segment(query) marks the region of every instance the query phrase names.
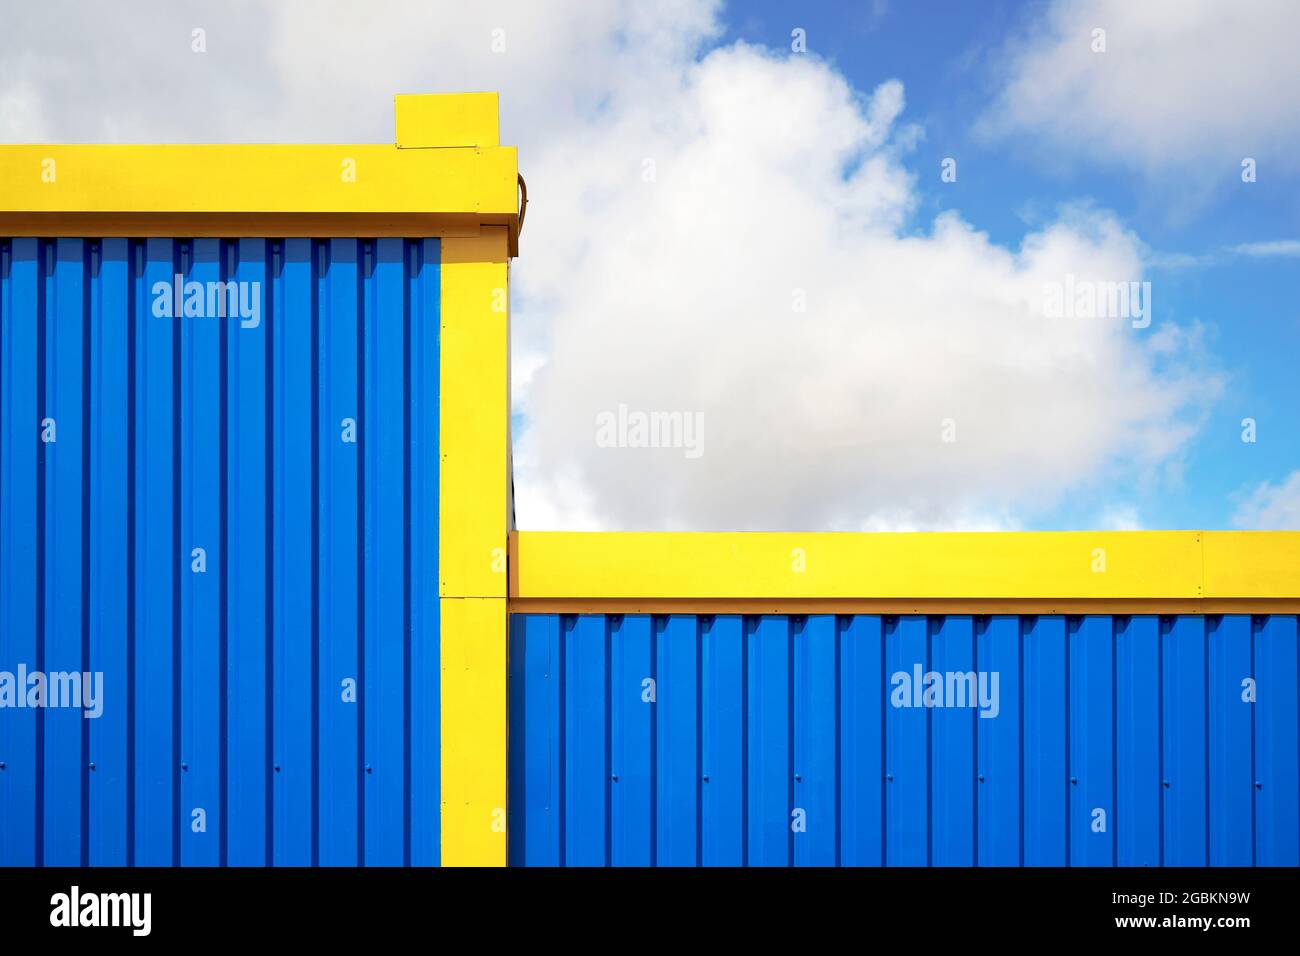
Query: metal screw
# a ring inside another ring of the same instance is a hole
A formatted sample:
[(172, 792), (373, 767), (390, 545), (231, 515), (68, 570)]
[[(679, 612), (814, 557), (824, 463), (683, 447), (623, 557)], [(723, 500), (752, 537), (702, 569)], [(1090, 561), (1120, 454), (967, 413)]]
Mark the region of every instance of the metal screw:
[(892, 774), (887, 774), (885, 779), (889, 782), (892, 782), (894, 778)]
[(979, 774), (981, 775), (978, 775), (978, 780), (981, 784), (982, 783), (984, 782), (985, 778), (983, 774)]
[(704, 774), (702, 777), (702, 781), (706, 783), (710, 781), (710, 777), (708, 774)]
[(618, 782), (619, 778), (617, 774), (616, 773), (611, 775), (611, 780), (614, 782)]
[(1258, 791), (1262, 789), (1262, 784), (1259, 780), (1255, 782), (1255, 787)]
[(279, 773), (281, 770), (281, 765), (277, 764), (275, 764), (273, 768), (275, 773)]
[(88, 766), (90, 771), (94, 771), (96, 769), (96, 765), (94, 761), (90, 762)]
[(183, 762), (181, 765), (181, 769), (183, 772), (188, 770), (188, 764)]
[(796, 773), (794, 776), (794, 780), (797, 782), (801, 782), (802, 778), (800, 774)]
[(1073, 785), (1077, 785), (1078, 781), (1077, 782), (1077, 777), (1072, 776), (1070, 779), (1070, 783)]
[(1162, 784), (1164, 788), (1169, 789), (1171, 785), (1169, 780), (1163, 780)]
[(364, 769), (367, 774), (371, 774), (372, 772), (372, 767), (370, 764), (366, 764)]
[(1, 761), (0, 762), (0, 770), (5, 770), (6, 766), (5, 762)]

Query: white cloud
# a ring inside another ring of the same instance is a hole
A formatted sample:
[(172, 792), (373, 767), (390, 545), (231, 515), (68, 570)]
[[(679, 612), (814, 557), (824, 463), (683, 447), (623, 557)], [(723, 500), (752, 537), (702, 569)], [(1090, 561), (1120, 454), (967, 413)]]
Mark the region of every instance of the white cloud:
[(12, 141), (37, 143), (49, 140), (47, 128), (37, 108), (39, 97), (29, 83), (19, 79), (6, 89), (0, 89), (0, 132)]
[[(1290, 0), (1257, 0), (1241, 5), (1208, 0), (1057, 0), (1007, 45), (1001, 94), (984, 119), (989, 132), (1023, 131), (1047, 141), (1057, 155), (1106, 159), (1153, 177), (1170, 170), (1179, 173), (1180, 189), (1189, 189), (1189, 179), (1236, 179), (1244, 156), (1257, 159), (1261, 176), (1278, 169), (1296, 170), (1300, 148), (1300, 103), (1292, 93), (1300, 86), (1300, 57), (1295, 56), (1295, 38), (1300, 35), (1300, 5)], [(1092, 52), (1093, 29), (1105, 29), (1106, 52)]]
[[(44, 139), (65, 142), (386, 142), (393, 138), (392, 94), (501, 89), (503, 124), (513, 143), (530, 146), (541, 136), (561, 138), (579, 121), (602, 112), (612, 76), (620, 87), (651, 93), (662, 77), (714, 29), (719, 0), (663, 0), (650, 6), (626, 0), (480, 0), (471, 4), (444, 0), (277, 0), (273, 3), (213, 4), (204, 0), (137, 0), (128, 8), (69, 0), (46, 0), (5, 11), (0, 38), (0, 98), (0, 142), (28, 141), (36, 128)], [(206, 53), (193, 52), (193, 30), (204, 30)], [(503, 30), (504, 52), (492, 51), (496, 30)]]
[(1235, 526), (1245, 529), (1268, 530), (1300, 530), (1300, 470), (1296, 470), (1280, 483), (1262, 482), (1247, 493), (1237, 506), (1233, 520)]
[(1135, 506), (1122, 504), (1114, 504), (1104, 510), (1100, 515), (1096, 525), (1100, 530), (1129, 531), (1141, 530), (1143, 526)]
[(1234, 246), (1233, 251), (1239, 254), (1260, 258), (1285, 257), (1289, 258), (1300, 257), (1300, 240), (1288, 239), (1247, 243)]
[[(1149, 475), (1175, 461), (1195, 426), (1199, 400), (1212, 398), (1219, 382), (1185, 368), (1193, 340), (1160, 319), (1144, 334), (1122, 321), (1045, 319), (1044, 287), (1072, 272), (1079, 280), (1139, 279), (1143, 245), (1106, 213), (1074, 207), (1012, 249), (999, 247), (957, 215), (945, 215), (915, 233), (913, 182), (891, 137), (902, 109), (902, 87), (890, 81), (864, 99), (827, 65), (737, 45), (685, 66), (672, 94), (617, 104), (617, 122), (593, 124), (580, 156), (560, 143), (530, 158), (530, 169), (550, 184), (541, 192), (570, 216), (527, 250), (520, 301), (540, 308), (553, 332), (547, 365), (535, 371), (524, 407), (531, 425), (519, 445), (519, 519), (522, 527), (577, 524), (637, 528), (813, 528), (1006, 526), (1030, 520), (1070, 490), (1088, 486), (1123, 461), (1123, 473)], [(705, 454), (691, 461), (681, 450), (597, 447), (595, 417), (622, 405), (646, 411), (699, 411), (705, 421)], [(562, 464), (565, 485), (578, 480), (590, 491), (579, 507), (556, 509), (551, 477)], [(656, 160), (656, 182), (641, 182), (642, 157)], [(956, 441), (944, 442), (945, 419), (952, 419)]]
[[(106, 6), (29, 6), (0, 39), (0, 102), (25, 104), (0, 122), (0, 137), (75, 140), (391, 140), (393, 91), (501, 89), (505, 141), (518, 143), (532, 202), (515, 275), (515, 402), (528, 419), (514, 453), (520, 527), (837, 528), (1021, 527), (1066, 496), (1111, 480), (1148, 483), (1173, 470), (1220, 382), (1199, 365), (1194, 335), (1182, 334), (1159, 313), (1145, 332), (1122, 320), (1044, 318), (1044, 285), (1064, 279), (1122, 281), (1142, 279), (1144, 245), (1105, 211), (1067, 207), (1014, 248), (1001, 247), (955, 213), (921, 224), (906, 152), (918, 133), (902, 123), (905, 90), (894, 80), (863, 94), (825, 62), (735, 44), (701, 55), (716, 32), (715, 3), (424, 3), (285, 3), (261, 7), (158, 4), (134, 18)], [(702, 455), (691, 459), (680, 449), (598, 448), (595, 417), (622, 404), (635, 410), (703, 414)], [(208, 54), (189, 51), (194, 26), (207, 29)], [(491, 30), (506, 30), (507, 53), (491, 53)]]

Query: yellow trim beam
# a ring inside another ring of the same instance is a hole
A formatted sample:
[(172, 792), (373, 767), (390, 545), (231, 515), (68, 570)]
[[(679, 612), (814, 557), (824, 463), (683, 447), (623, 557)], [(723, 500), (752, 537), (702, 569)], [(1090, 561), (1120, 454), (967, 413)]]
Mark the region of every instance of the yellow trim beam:
[(478, 238), (448, 238), (441, 242), (440, 561), (438, 586), (442, 600), (442, 863), (446, 865), (506, 865), (507, 626), (509, 491), (508, 233), (504, 227), (485, 228)]
[(1300, 597), (1300, 532), (1179, 532), (885, 533), (576, 533), (520, 532), (511, 537), (511, 610), (586, 604), (589, 609), (613, 609), (613, 602), (648, 610), (690, 606), (690, 602), (713, 601), (715, 608), (782, 610), (801, 606), (894, 608), (900, 612), (948, 601), (971, 610), (975, 602), (1005, 610), (1059, 608), (1061, 613), (1085, 607), (1110, 614), (1123, 607), (1206, 608), (1206, 601), (1250, 600), (1255, 609), (1263, 599), (1291, 608)]
[(1207, 596), (1250, 598), (1300, 597), (1300, 532), (1207, 532), (1203, 535), (1204, 587)]
[(881, 615), (1078, 615), (1101, 614), (1139, 615), (1300, 614), (1300, 598), (1267, 599), (1121, 599), (1093, 600), (1081, 599), (909, 599), (905, 598), (843, 599), (664, 599), (515, 598), (510, 601), (511, 614), (672, 614), (711, 615), (729, 614), (760, 615), (872, 614)]
[(0, 148), (0, 206), (5, 212), (266, 213), (314, 212), (357, 213), (513, 213), (517, 211), (517, 167), (514, 147), (402, 150), (393, 145), (353, 144), (349, 145), (71, 145), (9, 146)]
[(384, 238), (475, 237), (486, 224), (509, 227), (513, 216), (439, 213), (138, 213), (118, 212), (96, 213), (0, 213), (0, 233), (8, 237), (104, 237), (147, 238), (161, 236), (178, 238), (247, 237)]
[(441, 862), (445, 866), (504, 866), (507, 862), (507, 719), (506, 696), (507, 654), (507, 609), (505, 599), (443, 598), (441, 608)]

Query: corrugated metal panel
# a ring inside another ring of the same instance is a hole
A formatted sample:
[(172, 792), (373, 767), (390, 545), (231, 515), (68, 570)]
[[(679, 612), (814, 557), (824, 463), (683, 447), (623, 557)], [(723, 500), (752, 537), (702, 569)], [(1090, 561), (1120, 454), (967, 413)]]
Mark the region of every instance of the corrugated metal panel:
[[(179, 864), (283, 865), (436, 864), (439, 859), (438, 523), (439, 247), (437, 240), (0, 239), (0, 672), (102, 672), (102, 716), (85, 720), (79, 708), (0, 707), (0, 865)], [(257, 299), (261, 316), (161, 318), (155, 313), (158, 293), (178, 275), (197, 283), (236, 282)], [(345, 441), (346, 418), (355, 421), (355, 442)]]
[[(516, 614), (512, 617), (510, 651), (510, 863), (533, 865), (1300, 865), (1300, 763), (1296, 616), (757, 616)], [(905, 688), (896, 675), (945, 674), (941, 706), (901, 706)], [(948, 674), (984, 678), (984, 706), (962, 706), (961, 682)], [(1258, 702), (1246, 700), (1253, 678)]]

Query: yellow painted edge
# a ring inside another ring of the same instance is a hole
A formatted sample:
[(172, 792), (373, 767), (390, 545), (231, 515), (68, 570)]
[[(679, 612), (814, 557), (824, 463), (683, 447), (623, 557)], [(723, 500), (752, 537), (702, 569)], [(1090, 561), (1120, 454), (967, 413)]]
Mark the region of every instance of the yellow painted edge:
[(393, 145), (353, 144), (349, 145), (88, 145), (0, 146), (0, 213), (114, 212), (157, 213), (461, 213), (518, 215), (517, 154), (513, 147), (456, 148), (433, 150), (402, 150)]
[(485, 227), (479, 236), (441, 241), (439, 579), (442, 613), (442, 860), (445, 865), (504, 865), (506, 861), (506, 740), (507, 552), (509, 525), (508, 233), (504, 227)]
[(1300, 532), (1206, 532), (1204, 536), (1204, 584), (1206, 597), (1292, 598), (1300, 597)]
[(1079, 599), (949, 598), (910, 599), (898, 598), (755, 599), (723, 598), (674, 599), (512, 598), (508, 604), (511, 614), (588, 614), (793, 615), (837, 614), (916, 615), (1165, 615), (1300, 614), (1300, 598), (1124, 599)]
[(507, 861), (507, 611), (505, 599), (445, 598), (441, 600), (441, 863), (445, 866), (505, 866)]
[(511, 539), (511, 597), (518, 599), (674, 599), (897, 599), (906, 602), (926, 599), (1095, 600), (1175, 599), (1193, 602), (1206, 598), (1300, 598), (1300, 533), (1274, 532), (1252, 534), (1187, 532), (883, 533), (603, 533), (517, 532)]
[(509, 225), (505, 216), (458, 213), (108, 213), (0, 213), (0, 235), (7, 238), (24, 237), (144, 238), (263, 237), (373, 238), (400, 237), (416, 239), (477, 236), (484, 225)]
[(440, 594), (444, 597), (507, 597), (507, 555), (509, 480), (509, 441), (508, 294), (507, 233), (505, 228), (487, 227), (477, 238), (445, 239), (441, 244), (440, 437)]
[(396, 145), (400, 148), (434, 148), (499, 145), (498, 94), (494, 92), (452, 94), (400, 94), (395, 97)]

